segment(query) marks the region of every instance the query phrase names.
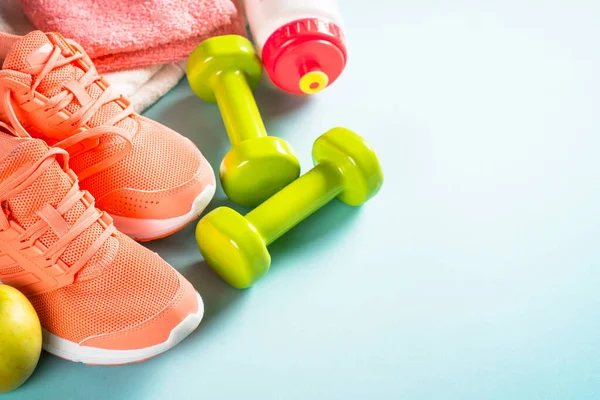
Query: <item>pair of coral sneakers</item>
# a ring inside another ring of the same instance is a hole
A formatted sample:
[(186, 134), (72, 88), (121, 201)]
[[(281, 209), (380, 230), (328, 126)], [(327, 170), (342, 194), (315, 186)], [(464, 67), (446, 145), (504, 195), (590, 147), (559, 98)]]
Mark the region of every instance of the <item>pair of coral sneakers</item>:
[(46, 350), (65, 359), (91, 364), (112, 365), (141, 361), (166, 351), (182, 340), (198, 326), (203, 314), (203, 305), (200, 297), (189, 282), (157, 255), (130, 239), (149, 240), (170, 235), (198, 217), (214, 194), (215, 181), (212, 169), (192, 142), (160, 124), (132, 112), (127, 99), (112, 91), (107, 82), (98, 75), (90, 59), (79, 45), (56, 34), (35, 31), (23, 37), (0, 33), (0, 127), (0, 282), (17, 288), (27, 295), (39, 315), (43, 329), (43, 345)]

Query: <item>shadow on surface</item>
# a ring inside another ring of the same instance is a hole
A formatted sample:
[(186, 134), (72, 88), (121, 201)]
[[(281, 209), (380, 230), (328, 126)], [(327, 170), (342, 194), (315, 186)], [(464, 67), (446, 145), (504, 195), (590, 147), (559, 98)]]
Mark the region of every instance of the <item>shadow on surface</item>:
[(266, 82), (269, 78), (264, 75), (263, 80), (254, 93), (256, 101), (268, 131), (269, 128), (268, 123), (271, 119), (289, 114), (307, 105), (310, 100), (310, 96), (305, 96), (286, 93)]
[[(100, 366), (90, 366), (65, 360), (43, 351), (36, 369), (30, 379), (18, 389), (1, 397), (8, 399), (38, 399), (43, 398), (39, 392), (48, 390), (53, 393), (63, 393), (67, 398), (88, 399), (94, 400), (107, 398), (122, 399), (132, 398), (144, 390), (140, 379), (148, 373), (151, 360), (144, 363), (138, 363), (119, 366), (104, 367)], [(78, 380), (75, 384), (72, 379)]]
[(212, 323), (229, 308), (241, 299), (246, 291), (235, 289), (222, 280), (207, 264), (204, 259), (190, 266), (186, 277), (194, 286), (201, 295), (203, 299), (205, 308), (205, 313), (199, 331), (209, 329)]
[(304, 251), (308, 250), (306, 247), (316, 242), (333, 240), (338, 236), (342, 234), (347, 227), (358, 215), (360, 211), (360, 207), (351, 207), (336, 199), (335, 199), (301, 222), (295, 227), (269, 246), (270, 253), (274, 257), (281, 257), (283, 252), (296, 251)]
[(53, 367), (54, 361), (58, 361), (68, 363), (68, 361), (60, 359), (45, 351), (42, 351), (41, 355), (36, 368), (34, 372), (31, 376), (20, 388), (26, 388), (30, 385), (43, 385), (42, 379), (46, 379), (44, 377), (48, 372), (49, 369)]

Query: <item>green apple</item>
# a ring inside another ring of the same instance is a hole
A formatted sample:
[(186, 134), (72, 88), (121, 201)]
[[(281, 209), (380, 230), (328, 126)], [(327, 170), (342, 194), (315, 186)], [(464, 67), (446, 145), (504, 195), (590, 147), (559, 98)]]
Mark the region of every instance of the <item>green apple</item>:
[(33, 307), (26, 297), (19, 291), (9, 286), (0, 284), (0, 394), (17, 388), (31, 376), (38, 362), (42, 346), (42, 333), (39, 319)]

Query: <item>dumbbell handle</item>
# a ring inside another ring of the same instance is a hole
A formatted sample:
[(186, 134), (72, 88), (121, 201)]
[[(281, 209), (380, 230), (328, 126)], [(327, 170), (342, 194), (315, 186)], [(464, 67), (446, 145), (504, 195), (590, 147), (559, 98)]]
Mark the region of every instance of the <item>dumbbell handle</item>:
[(266, 130), (251, 90), (244, 73), (240, 71), (230, 70), (226, 70), (214, 75), (212, 85), (217, 102), (229, 137), (232, 145), (234, 146), (246, 140), (267, 136)]
[(267, 245), (273, 242), (293, 227), (337, 196), (343, 191), (343, 177), (340, 171), (333, 164), (323, 163), (316, 166), (308, 172), (281, 190), (245, 216), (248, 221), (258, 230)]

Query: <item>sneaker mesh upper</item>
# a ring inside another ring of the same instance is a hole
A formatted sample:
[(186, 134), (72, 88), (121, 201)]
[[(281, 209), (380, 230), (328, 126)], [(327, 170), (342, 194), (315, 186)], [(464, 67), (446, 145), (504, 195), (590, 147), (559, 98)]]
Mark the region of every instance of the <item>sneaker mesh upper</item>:
[[(7, 201), (11, 216), (22, 228), (27, 229), (40, 219), (37, 213), (46, 203), (55, 207), (61, 202), (72, 185), (71, 181), (58, 163), (54, 162), (43, 174), (28, 187)], [(0, 162), (0, 178), (5, 179), (26, 165), (33, 163), (42, 157), (47, 150), (47, 146), (39, 140), (17, 139), (4, 133), (0, 133), (0, 148), (11, 148), (10, 152)], [(60, 259), (68, 265), (72, 266), (94, 241), (99, 237), (103, 230), (100, 224), (96, 222), (69, 244)], [(115, 238), (109, 238), (95, 255), (80, 272), (76, 279), (83, 273), (89, 276), (92, 271), (97, 273), (101, 272), (100, 267), (111, 261), (114, 257), (118, 244)], [(85, 205), (80, 201), (63, 216), (68, 224), (72, 225), (85, 210)], [(49, 247), (59, 239), (53, 231), (49, 230), (39, 240), (44, 246)], [(88, 267), (94, 267), (91, 271), (84, 271)]]
[(143, 322), (163, 310), (173, 299), (179, 287), (179, 280), (174, 270), (157, 255), (144, 248), (127, 237), (118, 234), (119, 250), (115, 259), (110, 266), (106, 268), (102, 274), (91, 280), (82, 280), (54, 291), (31, 297), (30, 300), (37, 312), (43, 327), (54, 334), (76, 342), (92, 336), (116, 332)]
[[(97, 198), (117, 189), (124, 188), (147, 191), (167, 190), (183, 184), (193, 178), (200, 168), (202, 161), (200, 153), (193, 143), (170, 129), (152, 120), (134, 114), (117, 123), (117, 127), (127, 130), (133, 135), (133, 149), (126, 157), (109, 167), (92, 175), (80, 183), (81, 187), (87, 189)], [(10, 70), (21, 70), (28, 67), (27, 57), (31, 52), (48, 43), (57, 44), (68, 57), (71, 53), (71, 47), (57, 34), (46, 34), (35, 30), (15, 43), (6, 58), (3, 67)], [(70, 166), (77, 173), (119, 152), (125, 145), (124, 139), (109, 134), (101, 137), (99, 146), (76, 156), (70, 158)], [(81, 78), (85, 72), (77, 61), (55, 69), (44, 78), (37, 90), (49, 98), (61, 92), (64, 84), (71, 80)], [(93, 127), (101, 125), (124, 109), (115, 101), (105, 105), (96, 112), (87, 125)], [(104, 90), (97, 82), (87, 88), (88, 94), (94, 99), (98, 98)], [(73, 113), (82, 107), (75, 98), (65, 109)], [(47, 140), (51, 146), (53, 142), (42, 135), (41, 138)], [(27, 114), (22, 117), (27, 120)]]
[[(140, 324), (161, 312), (174, 300), (179, 288), (178, 274), (156, 254), (119, 233), (109, 239), (77, 274), (73, 283), (49, 292), (30, 296), (30, 300), (38, 314), (43, 327), (52, 333), (70, 341), (77, 342), (90, 337), (115, 332)], [(28, 187), (7, 200), (10, 218), (26, 229), (40, 219), (36, 213), (45, 204), (58, 205), (73, 184), (56, 160), (49, 168)], [(40, 140), (17, 138), (0, 132), (0, 179), (5, 179), (44, 156), (49, 147)], [(97, 221), (75, 239), (60, 258), (68, 265), (76, 262), (103, 231), (102, 227)], [(85, 210), (84, 204), (80, 201), (62, 217), (70, 226)], [(39, 240), (46, 246), (51, 246), (58, 238), (50, 231)], [(2, 276), (23, 271), (22, 265), (0, 270)]]

